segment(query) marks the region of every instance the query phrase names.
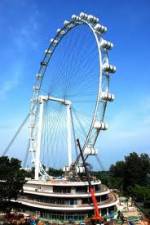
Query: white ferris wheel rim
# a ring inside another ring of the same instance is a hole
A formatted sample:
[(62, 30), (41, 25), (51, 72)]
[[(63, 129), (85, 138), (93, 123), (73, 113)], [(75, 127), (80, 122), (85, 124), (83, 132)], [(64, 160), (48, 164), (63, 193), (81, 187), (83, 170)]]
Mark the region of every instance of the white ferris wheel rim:
[[(113, 101), (114, 96), (109, 93), (109, 79), (106, 87), (107, 93), (103, 95), (102, 85), (103, 79), (103, 72), (109, 78), (109, 73), (115, 72), (116, 68), (109, 64), (107, 50), (112, 48), (110, 41), (103, 47), (102, 47), (101, 42), (105, 40), (102, 38), (102, 34), (107, 31), (107, 28), (99, 24), (99, 19), (93, 16), (84, 13), (80, 13), (80, 16), (73, 15), (71, 21), (64, 21), (64, 26), (60, 29), (58, 29), (54, 39), (51, 39), (51, 43), (46, 51), (40, 66), (33, 89), (33, 93), (31, 101), (30, 114), (30, 137), (31, 141), (30, 146), (30, 150), (32, 153), (33, 162), (35, 159), (35, 151), (36, 153), (35, 144), (35, 124), (37, 119), (38, 113), (38, 102), (39, 94), (41, 89), (44, 76), (50, 60), (53, 54), (59, 43), (67, 33), (71, 31), (74, 27), (79, 26), (84, 24), (87, 25), (92, 32), (95, 38), (96, 43), (98, 52), (99, 72), (98, 92), (97, 95), (94, 109), (93, 110), (93, 115), (91, 120), (91, 124), (83, 147), (83, 153), (87, 146), (94, 147), (97, 138), (100, 130), (105, 130), (106, 127), (104, 123), (103, 123), (106, 105), (107, 105), (107, 101)], [(102, 114), (103, 115), (99, 122), (99, 128), (94, 128), (94, 123), (96, 122), (98, 110), (101, 101), (104, 101), (106, 104)], [(93, 132), (93, 129), (99, 129), (97, 133), (94, 131), (96, 136), (93, 139), (93, 146), (89, 145), (91, 133)], [(105, 54), (105, 59), (103, 64), (102, 52), (102, 48), (104, 50)]]

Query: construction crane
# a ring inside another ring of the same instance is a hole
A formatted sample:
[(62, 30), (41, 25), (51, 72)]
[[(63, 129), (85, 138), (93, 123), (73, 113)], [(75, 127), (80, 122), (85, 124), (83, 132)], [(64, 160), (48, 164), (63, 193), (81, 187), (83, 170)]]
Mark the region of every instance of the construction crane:
[(91, 195), (91, 197), (94, 207), (94, 214), (91, 218), (91, 222), (94, 224), (99, 223), (99, 224), (103, 223), (103, 218), (100, 214), (98, 207), (97, 200), (95, 194), (95, 190), (92, 185), (90, 177), (89, 171), (87, 167), (87, 165), (85, 161), (85, 158), (84, 158), (80, 143), (79, 139), (77, 139), (77, 144), (79, 148), (81, 157), (83, 164), (83, 166), (85, 170), (85, 174), (87, 178), (89, 186), (89, 191)]

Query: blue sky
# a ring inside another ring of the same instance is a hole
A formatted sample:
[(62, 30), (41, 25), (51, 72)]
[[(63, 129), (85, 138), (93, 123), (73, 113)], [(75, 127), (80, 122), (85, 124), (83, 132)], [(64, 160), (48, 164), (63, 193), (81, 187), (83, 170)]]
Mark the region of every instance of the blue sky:
[(32, 88), (36, 74), (38, 70), (41, 59), (50, 39), (54, 36), (56, 29), (60, 27), (65, 19), (69, 19), (72, 14), (79, 14), (79, 12), (84, 11), (99, 17), (103, 24), (108, 26), (108, 30), (107, 38), (113, 42), (115, 46), (110, 55), (111, 60), (117, 67), (117, 73), (113, 75), (111, 89), (116, 97), (116, 101), (109, 106), (106, 116), (109, 126), (109, 130), (103, 133), (100, 139), (99, 145), (101, 161), (106, 168), (117, 160), (123, 159), (123, 156), (133, 151), (149, 153), (150, 149), (150, 67), (150, 47), (149, 43), (150, 35), (150, 4), (149, 0), (126, 0), (122, 1), (116, 0), (82, 0), (78, 1), (74, 0), (42, 0), (0, 0), (0, 28), (1, 32), (0, 39), (0, 81), (1, 85), (0, 92), (0, 102), (1, 106), (0, 115), (0, 133), (1, 137), (0, 150), (2, 152), (4, 148), (20, 123), (21, 123), (28, 111), (29, 107), (29, 102), (32, 92)]

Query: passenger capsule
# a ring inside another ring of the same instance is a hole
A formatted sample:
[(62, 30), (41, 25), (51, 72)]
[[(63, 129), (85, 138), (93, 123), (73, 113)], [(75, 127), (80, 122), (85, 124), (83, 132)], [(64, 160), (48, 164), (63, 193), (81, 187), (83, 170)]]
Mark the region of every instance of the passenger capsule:
[(108, 64), (104, 64), (103, 67), (104, 72), (115, 73), (116, 71), (116, 66), (115, 66)]
[(103, 39), (102, 40), (100, 43), (100, 46), (105, 49), (109, 50), (113, 48), (113, 43), (110, 42)]
[(42, 61), (41, 64), (41, 66), (47, 66), (47, 62)]
[(88, 17), (88, 15), (86, 13), (82, 12), (80, 14), (80, 18), (83, 19), (87, 19)]
[(107, 32), (107, 27), (102, 25), (102, 28), (103, 32)]
[(107, 27), (104, 26), (99, 24), (96, 24), (94, 27), (95, 31), (99, 33), (103, 33), (107, 31)]
[(102, 92), (101, 97), (102, 100), (107, 101), (113, 101), (115, 98), (116, 97), (112, 94), (108, 92)]
[(80, 21), (80, 17), (75, 15), (72, 15), (72, 20), (76, 21)]
[(36, 79), (39, 80), (42, 78), (42, 74), (38, 73), (37, 75), (36, 73)]
[(60, 33), (61, 29), (59, 27), (56, 32), (56, 33)]
[(95, 121), (94, 126), (95, 129), (102, 130), (107, 130), (108, 129), (108, 125), (101, 121)]
[(92, 15), (88, 15), (88, 18), (87, 18), (89, 22), (93, 23), (97, 23), (99, 20), (99, 19)]
[(96, 155), (97, 153), (96, 149), (92, 147), (86, 147), (84, 150), (84, 154), (87, 155)]
[(76, 166), (76, 172), (79, 173), (85, 173), (85, 168), (82, 166)]
[(53, 52), (51, 50), (47, 49), (45, 51), (46, 54), (51, 54)]
[(70, 21), (66, 20), (65, 19), (64, 24), (65, 26), (69, 25)]
[(77, 20), (78, 16), (74, 15), (73, 14), (71, 18), (74, 20)]
[(87, 18), (89, 22), (93, 22), (94, 16), (92, 15), (88, 15), (88, 18)]
[(40, 87), (38, 86), (33, 86), (33, 91), (40, 90)]
[(61, 30), (60, 33), (62, 35), (63, 35), (67, 32), (65, 30)]
[(55, 46), (58, 42), (58, 40), (56, 39), (52, 39), (50, 40), (53, 45)]

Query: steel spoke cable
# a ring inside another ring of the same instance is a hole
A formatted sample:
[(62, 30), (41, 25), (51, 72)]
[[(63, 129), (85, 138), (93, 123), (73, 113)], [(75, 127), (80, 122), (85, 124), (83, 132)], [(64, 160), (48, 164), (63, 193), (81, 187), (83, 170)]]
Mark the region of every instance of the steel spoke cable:
[[(91, 82), (93, 78), (91, 77), (93, 76), (90, 76), (90, 80), (88, 77), (85, 81), (84, 79), (84, 82), (79, 82), (77, 85), (75, 82), (74, 87), (76, 87), (76, 91), (75, 89), (76, 93), (76, 96), (79, 92), (79, 89), (80, 91), (82, 86), (85, 88), (81, 90), (85, 91), (83, 90), (86, 90), (87, 93), (86, 94), (90, 91), (91, 91)], [(74, 94), (75, 96), (75, 93), (71, 93)], [(87, 85), (88, 86), (85, 85), (86, 83)]]
[[(64, 156), (64, 158), (63, 162), (65, 161), (67, 162), (67, 153), (68, 151), (67, 138), (68, 133), (67, 135), (67, 129), (65, 128), (65, 132), (64, 129), (59, 129), (59, 138), (60, 136), (59, 141), (59, 147), (58, 147), (60, 155), (60, 160), (61, 162)], [(62, 123), (62, 127), (67, 127), (66, 126), (67, 121), (67, 117), (66, 119), (67, 113), (65, 112), (64, 111), (61, 117)], [(64, 153), (64, 151), (65, 149), (66, 154), (66, 155), (64, 154), (62, 154), (62, 150)], [(66, 109), (64, 110), (66, 111)], [(62, 148), (66, 148), (64, 149)], [(59, 162), (58, 163), (59, 165)], [(63, 165), (64, 167), (64, 164)]]
[[(53, 154), (51, 145), (52, 145), (52, 142), (49, 143), (49, 140), (53, 141), (52, 140), (52, 135), (51, 131), (53, 130), (54, 133), (54, 127), (55, 129), (54, 125), (54, 121), (53, 114), (51, 116), (49, 112), (47, 112), (47, 118), (46, 116), (47, 122), (46, 132), (47, 134), (47, 148), (46, 146), (47, 153), (46, 157), (49, 158), (51, 157), (47, 157), (51, 154)], [(50, 122), (51, 120), (51, 124)], [(50, 153), (51, 151), (52, 153)]]
[(7, 153), (14, 142), (22, 129), (28, 120), (30, 116), (30, 114), (29, 112), (17, 130), (15, 134), (11, 140), (8, 145), (4, 150), (2, 155), (5, 156), (6, 154)]
[(60, 114), (58, 111), (57, 114), (55, 112), (55, 121), (54, 119), (55, 126), (53, 132), (53, 144), (51, 146), (54, 153), (56, 146), (57, 143), (55, 143), (57, 139), (58, 134), (57, 136), (59, 125), (59, 120), (60, 122), (59, 116), (60, 118)]
[(46, 115), (47, 111), (47, 102), (43, 105), (45, 106), (44, 109), (43, 122), (42, 137), (42, 148), (46, 151), (42, 151), (42, 153), (43, 153), (41, 157), (42, 157), (42, 161), (44, 161), (44, 154), (45, 154), (47, 149), (46, 146), (46, 141), (47, 135), (46, 131), (47, 123)]
[[(82, 60), (81, 59), (80, 61), (78, 57), (78, 66), (77, 64), (74, 69), (75, 71), (76, 77), (79, 73), (80, 75), (79, 71), (82, 67), (83, 69), (85, 65), (83, 64), (88, 64), (88, 66), (91, 66), (91, 64), (87, 63), (89, 59), (88, 59), (87, 55), (85, 58), (85, 54), (83, 51), (83, 54), (84, 56)], [(79, 52), (81, 52), (80, 50)], [(76, 80), (78, 80), (77, 78)], [(80, 65), (80, 66), (79, 67), (79, 65)], [(83, 65), (84, 65), (84, 66), (83, 67)]]
[[(59, 58), (59, 59), (57, 63), (58, 63), (57, 67), (55, 63), (55, 68), (59, 68), (59, 75), (59, 79), (55, 79), (55, 80), (58, 84), (61, 79), (62, 79), (60, 75), (64, 74), (63, 73), (64, 65), (65, 64), (61, 62), (60, 57)], [(63, 55), (64, 54), (62, 58), (62, 59), (64, 63), (67, 59), (66, 58), (67, 54), (65, 53), (68, 51), (63, 51)], [(66, 44), (67, 42), (69, 40), (66, 40)], [(57, 48), (56, 51), (58, 50)], [(59, 67), (58, 66), (59, 64)]]
[(55, 149), (55, 145), (56, 145), (55, 143), (57, 130), (58, 128), (58, 120), (57, 120), (59, 113), (58, 111), (54, 111), (56, 112), (51, 115), (53, 117), (49, 119), (50, 125), (48, 128), (48, 133), (52, 134), (50, 135), (49, 136), (49, 143), (48, 141), (49, 149), (49, 154), (50, 152), (53, 156)]
[[(77, 86), (79, 89), (79, 85), (84, 85), (86, 83), (90, 84), (91, 82), (92, 80), (93, 82), (93, 75), (92, 77), (93, 71), (92, 67), (91, 70), (88, 66), (88, 70), (85, 71), (86, 68), (85, 67), (83, 72), (86, 78), (86, 80), (84, 77), (83, 81), (80, 82), (80, 84), (77, 82), (74, 83), (75, 88)], [(88, 75), (90, 76), (87, 76)]]
[(75, 130), (74, 124), (74, 120), (72, 111), (72, 107), (71, 109), (70, 113), (71, 111), (71, 115), (72, 129), (73, 134), (74, 144), (76, 156), (77, 158), (78, 153), (78, 149), (76, 141), (77, 140)]
[[(72, 63), (76, 61), (74, 51), (73, 51), (75, 48), (74, 49), (75, 44), (76, 44), (76, 48), (78, 47), (77, 46), (76, 42), (77, 38), (77, 35), (76, 37), (75, 35), (76, 39), (74, 42), (74, 40), (75, 38), (71, 38), (71, 42), (70, 40), (71, 43), (69, 43), (69, 50), (71, 51), (67, 51), (69, 57), (67, 61), (65, 62), (67, 62), (66, 65), (66, 72), (65, 70), (66, 74), (66, 79), (69, 78), (67, 82), (66, 81), (66, 85), (65, 89), (67, 89), (68, 83), (71, 76), (67, 76), (68, 74), (71, 75), (69, 72), (71, 72), (68, 70), (72, 68), (71, 67)], [(66, 92), (65, 90), (65, 94), (66, 96)]]
[(84, 127), (79, 119), (75, 110), (74, 109), (73, 107), (73, 114), (76, 120), (81, 128), (82, 131), (86, 138), (86, 131)]
[(25, 153), (24, 159), (23, 162), (23, 167), (24, 169), (27, 165), (27, 163), (29, 155), (29, 151), (30, 141), (28, 139), (27, 147)]
[[(50, 146), (49, 143), (50, 138), (51, 140), (52, 141), (52, 135), (50, 129), (53, 130), (53, 136), (55, 132), (55, 125), (54, 124), (55, 120), (53, 118), (53, 114), (52, 117), (49, 119), (51, 119), (51, 123), (49, 127), (49, 121), (48, 123), (48, 127), (46, 128), (47, 130), (46, 131), (48, 135), (47, 136), (48, 140), (47, 145), (48, 155), (50, 150), (52, 152), (53, 149), (52, 144), (53, 143), (51, 142), (50, 142), (51, 144)], [(49, 114), (48, 116), (50, 116)], [(55, 113), (56, 115), (56, 112)]]
[[(80, 137), (81, 142), (82, 144), (85, 140), (87, 135), (87, 127), (89, 127), (88, 122), (87, 125), (86, 124), (85, 126), (86, 122), (82, 121), (82, 124), (81, 121), (76, 118), (76, 122), (77, 120), (76, 125), (76, 137)], [(83, 123), (85, 125), (84, 127), (84, 131), (83, 128)]]
[[(77, 62), (80, 60), (78, 60), (80, 56), (81, 52), (81, 50), (77, 52), (79, 53), (77, 54), (73, 54), (73, 51), (71, 48), (72, 56), (73, 57), (69, 57), (69, 63), (68, 64), (70, 68), (70, 75), (73, 74), (73, 70), (75, 70), (77, 66)], [(80, 39), (81, 41), (83, 37), (80, 33), (80, 36), (78, 37), (73, 45), (73, 48), (74, 49), (76, 49), (76, 52), (77, 50), (80, 46)], [(75, 45), (77, 47), (75, 48), (74, 47)], [(77, 38), (77, 35), (76, 36)]]
[[(59, 113), (58, 115), (57, 122), (57, 131), (55, 139), (56, 140), (55, 149), (55, 155), (57, 153), (59, 149), (60, 137), (60, 131), (61, 131), (60, 127), (60, 123), (62, 116), (63, 115)], [(55, 160), (56, 164), (58, 163), (58, 160), (60, 160), (58, 156), (58, 154)]]
[(102, 171), (106, 171), (105, 166), (104, 168), (103, 164), (100, 159), (98, 155), (95, 155), (97, 161), (99, 165), (100, 169), (102, 169)]
[[(46, 131), (47, 127), (45, 127), (45, 130), (43, 130), (43, 134), (45, 132), (47, 136), (47, 129)], [(46, 120), (46, 124), (47, 126), (47, 120), (48, 122), (47, 117), (47, 115), (45, 119)], [(43, 148), (43, 152), (44, 150), (45, 148)], [(42, 155), (45, 155), (45, 151), (44, 154)], [(47, 113), (47, 112), (46, 111), (46, 113)], [(46, 149), (47, 149), (48, 148), (46, 148)]]

